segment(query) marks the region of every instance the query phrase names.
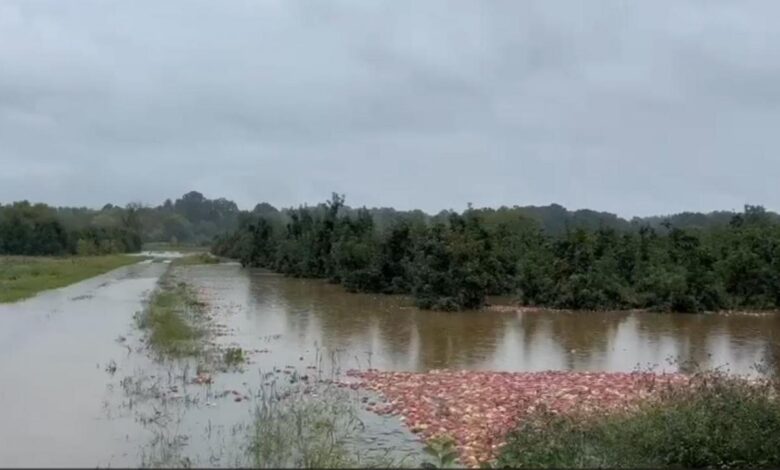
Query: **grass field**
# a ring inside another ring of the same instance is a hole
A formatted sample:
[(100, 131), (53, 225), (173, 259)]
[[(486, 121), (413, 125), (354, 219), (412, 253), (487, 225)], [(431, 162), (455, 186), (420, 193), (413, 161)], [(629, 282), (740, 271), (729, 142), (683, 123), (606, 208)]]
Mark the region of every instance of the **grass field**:
[(63, 287), (123, 266), (139, 262), (142, 258), (125, 255), (109, 255), (103, 256), (68, 257), (57, 258), (49, 257), (22, 257), (14, 256), (8, 257), (0, 256), (0, 303), (7, 302), (12, 302), (27, 298), (45, 290)]

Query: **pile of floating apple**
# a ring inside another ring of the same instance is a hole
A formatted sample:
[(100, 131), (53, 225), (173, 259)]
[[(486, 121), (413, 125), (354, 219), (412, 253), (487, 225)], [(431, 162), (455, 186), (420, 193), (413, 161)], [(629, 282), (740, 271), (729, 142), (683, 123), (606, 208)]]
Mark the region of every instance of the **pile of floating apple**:
[(680, 374), (557, 372), (534, 372), (524, 373), (457, 371), (433, 371), (426, 373), (368, 371), (349, 371), (348, 376), (355, 380), (349, 386), (375, 391), (384, 398), (385, 403), (369, 404), (369, 410), (382, 415), (398, 415), (412, 431), (427, 439), (445, 435), (455, 440), (462, 464), (473, 466), (494, 459), (506, 436), (526, 414), (543, 407), (552, 413), (563, 413), (568, 411), (613, 410), (637, 404), (638, 400), (652, 396), (663, 385), (685, 384), (688, 379)]

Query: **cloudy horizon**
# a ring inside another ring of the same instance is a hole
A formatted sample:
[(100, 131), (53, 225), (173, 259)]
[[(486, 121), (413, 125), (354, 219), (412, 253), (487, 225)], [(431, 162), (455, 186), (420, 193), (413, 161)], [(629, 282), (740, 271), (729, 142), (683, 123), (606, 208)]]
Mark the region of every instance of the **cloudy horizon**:
[(780, 34), (780, 4), (769, 2), (684, 1), (579, 3), (556, 1), (261, 1), (48, 1), (4, 0), (0, 10), (0, 204), (24, 199), (57, 205), (98, 207), (135, 201), (155, 205), (194, 189), (211, 198), (226, 197), (246, 209), (264, 201), (280, 208), (324, 201), (332, 191), (346, 194), (348, 205), (437, 211), (466, 207), (561, 204), (571, 210), (586, 208), (631, 217), (692, 211), (739, 210), (747, 202), (780, 211), (780, 193), (772, 190), (780, 168), (777, 152), (780, 135), (773, 127), (780, 117)]

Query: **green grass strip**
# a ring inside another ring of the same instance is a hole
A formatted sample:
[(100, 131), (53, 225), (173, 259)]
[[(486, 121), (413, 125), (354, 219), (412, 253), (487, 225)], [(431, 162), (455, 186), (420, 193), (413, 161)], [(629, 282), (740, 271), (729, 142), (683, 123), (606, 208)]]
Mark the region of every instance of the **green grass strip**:
[(197, 300), (195, 293), (190, 286), (185, 283), (174, 284), (168, 277), (161, 279), (159, 289), (153, 294), (148, 307), (138, 318), (139, 327), (149, 332), (149, 344), (154, 350), (163, 355), (177, 357), (198, 355), (202, 348), (201, 340), (205, 331), (203, 326), (204, 320), (203, 313), (206, 306)]
[(31, 297), (42, 291), (66, 286), (104, 273), (123, 266), (139, 262), (142, 258), (125, 255), (107, 255), (105, 256), (43, 257), (0, 257), (0, 303), (16, 301)]

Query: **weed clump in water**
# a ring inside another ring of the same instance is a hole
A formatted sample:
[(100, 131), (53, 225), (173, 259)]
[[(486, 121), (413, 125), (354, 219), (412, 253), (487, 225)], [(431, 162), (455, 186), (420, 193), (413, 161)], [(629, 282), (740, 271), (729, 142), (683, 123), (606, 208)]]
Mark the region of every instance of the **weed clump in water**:
[(223, 361), (226, 366), (231, 367), (235, 367), (241, 365), (245, 363), (247, 359), (242, 348), (238, 347), (230, 347), (225, 350), (223, 354)]
[(525, 420), (510, 436), (498, 459), (498, 466), (545, 468), (645, 468), (678, 467), (691, 468), (710, 467), (733, 468), (780, 467), (780, 412), (776, 384), (769, 380), (752, 381), (719, 373), (708, 373), (693, 377), (688, 387), (677, 386), (664, 390), (657, 400), (649, 401), (635, 410), (604, 416), (590, 416), (564, 415), (541, 411)]
[(345, 396), (332, 392), (312, 398), (297, 392), (295, 399), (290, 395), (269, 395), (262, 398), (256, 408), (253, 424), (249, 438), (248, 450), (251, 462), (257, 468), (333, 468), (354, 467), (358, 465), (346, 443), (361, 430), (362, 424), (355, 415)]
[(253, 418), (248, 428), (246, 450), (247, 464), (255, 468), (396, 468), (401, 467), (408, 456), (391, 457), (388, 450), (366, 449), (363, 440), (366, 427), (358, 415), (359, 403), (345, 390), (332, 383), (301, 381), (288, 385), (263, 385), (256, 395), (256, 404)]
[(192, 288), (185, 283), (174, 284), (168, 279), (161, 281), (159, 290), (153, 294), (147, 309), (137, 317), (138, 327), (149, 331), (149, 344), (156, 351), (164, 355), (179, 357), (197, 354), (201, 349), (200, 340), (205, 333), (202, 323), (205, 304), (197, 300)]

